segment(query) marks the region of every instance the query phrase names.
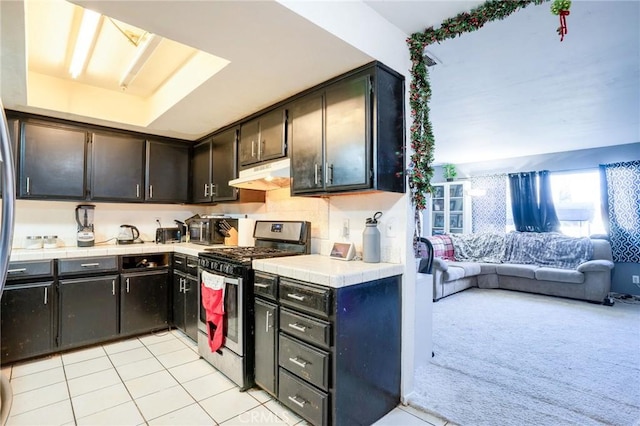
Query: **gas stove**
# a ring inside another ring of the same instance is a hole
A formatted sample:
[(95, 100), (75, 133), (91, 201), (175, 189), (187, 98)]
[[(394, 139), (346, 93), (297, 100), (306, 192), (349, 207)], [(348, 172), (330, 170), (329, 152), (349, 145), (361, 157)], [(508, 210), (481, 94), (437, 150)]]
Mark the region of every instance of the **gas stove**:
[(310, 250), (310, 223), (301, 221), (257, 221), (254, 230), (255, 247), (232, 247), (210, 248), (199, 254), (199, 264), (202, 269), (212, 272), (220, 272), (231, 275), (242, 275), (243, 270), (251, 269), (252, 260), (304, 254), (308, 254)]

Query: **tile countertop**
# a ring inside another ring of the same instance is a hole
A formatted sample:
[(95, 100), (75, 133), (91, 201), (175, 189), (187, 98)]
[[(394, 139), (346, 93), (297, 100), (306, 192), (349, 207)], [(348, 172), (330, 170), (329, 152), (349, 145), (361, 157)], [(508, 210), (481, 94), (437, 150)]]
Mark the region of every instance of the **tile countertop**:
[(90, 247), (78, 247), (72, 246), (47, 249), (13, 249), (11, 255), (10, 261), (42, 260), (99, 256), (152, 253), (175, 252), (193, 256), (197, 256), (199, 252), (203, 252), (206, 248), (225, 247), (224, 245), (219, 245), (207, 246), (189, 243), (158, 244), (152, 243), (139, 244), (117, 245), (112, 244), (108, 245), (101, 245)]
[(306, 255), (253, 260), (253, 266), (254, 270), (275, 274), (281, 276), (335, 288), (344, 287), (374, 280), (404, 274), (404, 264), (378, 263), (367, 263), (360, 261), (343, 261), (320, 255), (314, 254)]

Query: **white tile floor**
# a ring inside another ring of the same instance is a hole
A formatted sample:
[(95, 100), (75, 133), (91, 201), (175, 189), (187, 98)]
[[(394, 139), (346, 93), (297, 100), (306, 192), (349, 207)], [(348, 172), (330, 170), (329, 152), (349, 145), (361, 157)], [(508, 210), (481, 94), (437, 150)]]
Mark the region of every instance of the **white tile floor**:
[[(13, 391), (13, 401), (7, 425), (226, 425), (252, 424), (285, 425), (307, 424), (302, 419), (274, 400), (265, 392), (256, 388), (240, 393), (236, 385), (198, 356), (196, 344), (179, 331), (173, 330), (16, 364), (2, 368), (2, 373), (10, 377)], [(425, 425), (445, 426), (446, 422), (410, 407), (399, 406), (375, 425)]]

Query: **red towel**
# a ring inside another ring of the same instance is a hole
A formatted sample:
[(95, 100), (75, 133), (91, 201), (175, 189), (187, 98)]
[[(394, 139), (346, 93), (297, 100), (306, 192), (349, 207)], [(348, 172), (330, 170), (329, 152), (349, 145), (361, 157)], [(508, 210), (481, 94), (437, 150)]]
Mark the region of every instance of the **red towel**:
[(223, 325), (224, 315), (224, 281), (223, 277), (217, 276), (203, 271), (201, 288), (202, 302), (206, 314), (207, 332), (211, 353), (216, 351), (224, 344), (224, 329)]

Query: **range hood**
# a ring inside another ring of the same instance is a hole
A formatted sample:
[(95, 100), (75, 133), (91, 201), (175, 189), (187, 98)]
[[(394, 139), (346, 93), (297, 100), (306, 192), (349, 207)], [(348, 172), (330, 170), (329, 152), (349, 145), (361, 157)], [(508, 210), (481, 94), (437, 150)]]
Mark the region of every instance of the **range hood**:
[(258, 165), (252, 168), (243, 170), (239, 172), (239, 178), (229, 181), (229, 185), (238, 188), (267, 191), (291, 186), (290, 185), (290, 158), (284, 159)]

